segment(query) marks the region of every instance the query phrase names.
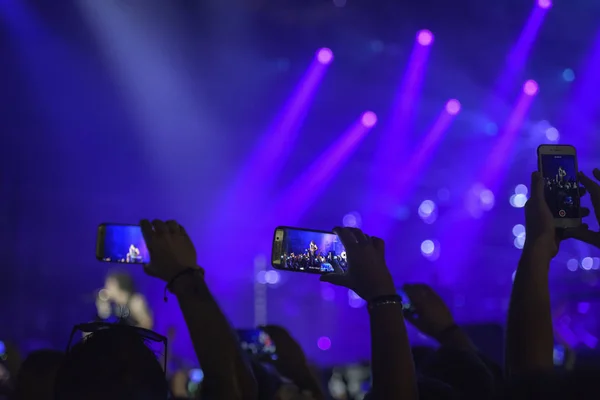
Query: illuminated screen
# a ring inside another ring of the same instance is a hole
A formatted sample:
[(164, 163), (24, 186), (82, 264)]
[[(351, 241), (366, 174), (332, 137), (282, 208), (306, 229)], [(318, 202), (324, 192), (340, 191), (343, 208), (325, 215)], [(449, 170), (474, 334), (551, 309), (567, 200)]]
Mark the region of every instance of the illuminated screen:
[(140, 227), (133, 225), (116, 225), (108, 224), (102, 226), (99, 232), (104, 237), (99, 239), (103, 245), (101, 249), (102, 254), (98, 256), (104, 261), (110, 262), (131, 263), (148, 263), (150, 260), (149, 254)]
[(289, 270), (320, 273), (334, 272), (334, 265), (337, 264), (343, 270), (347, 268), (346, 254), (345, 250), (337, 235), (331, 233), (327, 233), (285, 228), (282, 243), (282, 267)]
[(274, 360), (276, 359), (276, 348), (274, 343), (270, 336), (264, 331), (260, 329), (255, 329), (251, 330), (237, 330), (238, 335), (242, 349), (251, 355), (261, 357), (265, 356)]
[(545, 185), (545, 197), (552, 213), (555, 218), (580, 218), (579, 203), (579, 192), (575, 156), (569, 155), (543, 154), (541, 158), (542, 173)]

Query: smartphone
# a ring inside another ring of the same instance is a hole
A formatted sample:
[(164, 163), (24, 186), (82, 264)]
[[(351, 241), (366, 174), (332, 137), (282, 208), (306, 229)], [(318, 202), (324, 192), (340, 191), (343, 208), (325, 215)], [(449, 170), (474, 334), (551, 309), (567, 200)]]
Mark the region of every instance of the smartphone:
[(544, 193), (546, 201), (554, 217), (555, 226), (559, 228), (570, 228), (580, 226), (582, 222), (580, 212), (580, 197), (578, 177), (578, 166), (575, 147), (568, 145), (542, 145), (538, 147), (538, 167), (544, 179)]
[(98, 226), (96, 249), (96, 258), (101, 261), (108, 262), (143, 264), (150, 262), (149, 253), (141, 231), (141, 227), (138, 225), (103, 223)]
[(337, 265), (344, 272), (347, 267), (347, 263), (346, 252), (343, 245), (337, 235), (331, 232), (288, 227), (280, 226), (275, 229), (272, 251), (272, 266), (277, 269), (292, 271), (322, 274), (334, 272)]
[(236, 330), (242, 349), (250, 355), (264, 361), (273, 360), (277, 360), (276, 348), (275, 344), (268, 333), (261, 329), (244, 329), (244, 330)]

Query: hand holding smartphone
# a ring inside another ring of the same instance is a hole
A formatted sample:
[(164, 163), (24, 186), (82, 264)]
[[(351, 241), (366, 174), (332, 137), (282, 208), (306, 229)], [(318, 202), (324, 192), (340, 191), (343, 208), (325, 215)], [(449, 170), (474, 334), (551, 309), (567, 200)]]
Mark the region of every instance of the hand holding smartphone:
[(98, 230), (96, 248), (96, 258), (101, 261), (106, 262), (141, 264), (145, 264), (150, 262), (150, 257), (142, 232), (141, 227), (138, 225), (103, 223), (98, 226)]
[(272, 251), (272, 266), (277, 269), (291, 271), (321, 274), (335, 272), (336, 268), (345, 271), (347, 267), (346, 250), (337, 235), (331, 232), (279, 226), (275, 230)]
[(578, 178), (578, 166), (575, 147), (568, 145), (540, 145), (537, 150), (538, 158), (538, 167), (544, 180), (544, 196), (554, 218), (555, 226), (559, 228), (570, 228), (579, 227), (582, 223), (580, 205), (580, 190)]
[(236, 331), (238, 335), (242, 349), (252, 356), (264, 361), (275, 360), (277, 359), (275, 343), (267, 332), (262, 329), (247, 329)]

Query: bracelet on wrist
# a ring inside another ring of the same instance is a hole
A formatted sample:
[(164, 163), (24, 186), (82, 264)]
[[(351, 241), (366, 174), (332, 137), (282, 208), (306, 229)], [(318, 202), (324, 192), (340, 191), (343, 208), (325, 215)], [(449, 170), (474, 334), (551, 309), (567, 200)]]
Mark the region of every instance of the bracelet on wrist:
[(184, 269), (183, 270), (179, 272), (169, 280), (169, 282), (165, 285), (164, 292), (164, 301), (167, 302), (168, 300), (167, 291), (172, 292), (172, 288), (173, 286), (179, 278), (185, 275), (190, 275), (198, 273), (202, 272), (201, 271), (200, 269), (192, 267)]
[(402, 305), (402, 300), (401, 296), (395, 294), (393, 295), (389, 295), (379, 296), (372, 299), (368, 302), (368, 310), (370, 311), (376, 308), (389, 305)]

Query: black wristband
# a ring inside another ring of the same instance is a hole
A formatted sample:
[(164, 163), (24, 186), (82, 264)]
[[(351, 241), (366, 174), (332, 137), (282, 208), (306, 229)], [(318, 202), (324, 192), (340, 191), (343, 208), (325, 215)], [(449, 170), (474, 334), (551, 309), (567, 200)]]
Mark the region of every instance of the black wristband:
[(170, 280), (165, 286), (164, 291), (164, 301), (167, 302), (168, 300), (167, 294), (167, 290), (171, 291), (172, 286), (176, 281), (176, 280), (185, 275), (192, 274), (193, 274), (200, 271), (200, 269), (196, 268), (187, 268), (179, 272), (173, 277)]
[(397, 304), (402, 305), (402, 297), (396, 294), (390, 295), (379, 296), (372, 299), (368, 302), (368, 310), (370, 311), (375, 308), (381, 306), (393, 304)]
[(454, 323), (449, 326), (445, 328), (440, 332), (436, 335), (435, 339), (440, 343), (444, 341), (452, 334), (456, 331), (460, 329), (460, 326), (455, 323)]

